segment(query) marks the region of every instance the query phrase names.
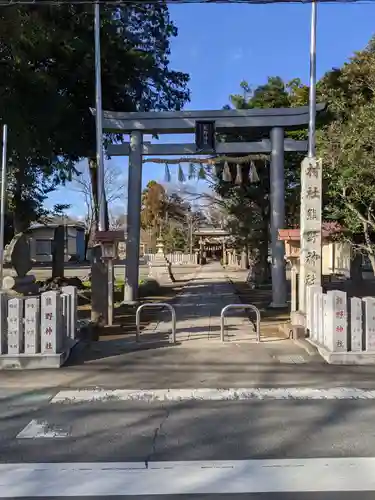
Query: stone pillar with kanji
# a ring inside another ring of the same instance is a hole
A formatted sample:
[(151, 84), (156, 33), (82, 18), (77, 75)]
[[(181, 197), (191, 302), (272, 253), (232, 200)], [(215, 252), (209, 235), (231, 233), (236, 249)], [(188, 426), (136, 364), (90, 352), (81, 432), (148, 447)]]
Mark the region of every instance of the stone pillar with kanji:
[(364, 304), (365, 320), (365, 345), (366, 351), (375, 351), (375, 297), (365, 297), (363, 300)]
[(62, 333), (62, 302), (60, 293), (56, 291), (49, 291), (41, 294), (41, 354), (57, 354), (61, 352), (63, 346), (62, 343), (63, 338)]
[(301, 168), (301, 197), (300, 258), (299, 291), (299, 311), (305, 314), (308, 306), (306, 303), (306, 288), (310, 285), (321, 286), (322, 260), (322, 161), (315, 158), (305, 158), (302, 163)]
[(332, 304), (333, 308), (332, 313), (332, 318), (333, 322), (331, 331), (329, 337), (331, 341), (329, 347), (332, 352), (347, 352), (347, 328), (348, 324), (347, 317), (347, 296), (345, 292), (336, 290), (328, 291), (327, 295), (332, 297)]
[(25, 354), (29, 354), (33, 355), (40, 352), (40, 323), (41, 319), (40, 314), (40, 301), (38, 297), (29, 297), (25, 299), (24, 316), (24, 333), (25, 339), (24, 346)]

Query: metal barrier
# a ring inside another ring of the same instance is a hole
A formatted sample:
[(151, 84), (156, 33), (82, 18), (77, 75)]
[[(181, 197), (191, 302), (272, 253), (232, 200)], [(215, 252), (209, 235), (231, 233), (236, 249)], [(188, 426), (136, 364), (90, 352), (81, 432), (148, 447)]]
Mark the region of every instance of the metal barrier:
[(171, 332), (172, 343), (176, 343), (176, 316), (175, 309), (170, 304), (166, 303), (146, 303), (141, 305), (137, 308), (136, 315), (136, 341), (139, 342), (140, 340), (140, 331), (141, 333), (140, 324), (140, 315), (141, 311), (145, 308), (158, 307), (165, 307), (169, 309), (171, 313), (172, 319), (172, 334)]
[(225, 340), (225, 313), (230, 309), (249, 309), (255, 311), (256, 315), (256, 326), (257, 342), (260, 342), (260, 325), (261, 317), (259, 309), (255, 306), (250, 304), (229, 304), (222, 309), (221, 314), (221, 341), (224, 342)]

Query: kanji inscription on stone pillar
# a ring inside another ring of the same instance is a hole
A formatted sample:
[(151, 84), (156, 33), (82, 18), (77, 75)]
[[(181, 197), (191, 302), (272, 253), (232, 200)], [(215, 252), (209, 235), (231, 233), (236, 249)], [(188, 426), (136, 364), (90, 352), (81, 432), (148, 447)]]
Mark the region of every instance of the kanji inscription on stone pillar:
[(362, 299), (357, 297), (352, 297), (350, 300), (351, 307), (350, 312), (350, 320), (351, 342), (351, 351), (355, 352), (359, 352), (363, 350), (362, 337), (363, 318), (362, 305)]
[(332, 329), (332, 333), (330, 349), (333, 352), (347, 352), (347, 296), (345, 292), (337, 290), (328, 291), (328, 295), (333, 296), (333, 311), (332, 318), (333, 322)]
[(63, 335), (62, 324), (62, 302), (60, 293), (56, 291), (49, 291), (41, 294), (41, 354), (55, 354), (61, 352)]
[(40, 302), (38, 297), (30, 297), (25, 299), (24, 321), (25, 339), (25, 354), (35, 354), (40, 352)]
[(24, 342), (23, 316), (24, 310), (24, 303), (23, 298), (19, 297), (14, 297), (8, 301), (8, 354), (19, 354), (23, 352)]
[(300, 271), (300, 280), (299, 309), (306, 313), (306, 287), (309, 285), (321, 285), (322, 254), (321, 245), (322, 233), (321, 235), (322, 221), (322, 161), (315, 158), (306, 158), (302, 161), (301, 170), (301, 230)]

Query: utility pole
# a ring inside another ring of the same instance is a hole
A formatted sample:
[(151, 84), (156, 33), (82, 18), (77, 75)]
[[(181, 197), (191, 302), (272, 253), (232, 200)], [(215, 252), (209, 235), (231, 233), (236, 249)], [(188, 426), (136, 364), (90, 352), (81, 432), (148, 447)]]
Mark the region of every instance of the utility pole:
[[(301, 313), (305, 315), (308, 305), (307, 286), (307, 276), (310, 275), (309, 282), (319, 286), (321, 285), (321, 275), (322, 247), (321, 243), (322, 191), (321, 171), (316, 159), (316, 49), (317, 27), (317, 0), (313, 0), (311, 4), (310, 39), (310, 70), (309, 93), (309, 115), (308, 138), (308, 154), (306, 159), (302, 162), (301, 169), (301, 197), (300, 220), (300, 265), (298, 289), (298, 308)], [(311, 165), (315, 165), (318, 169), (318, 173), (316, 179), (311, 179), (307, 172)], [(307, 256), (311, 253), (317, 254), (317, 265), (312, 267)], [(317, 190), (317, 194), (313, 200), (309, 199), (306, 194), (309, 188)], [(312, 221), (307, 218), (307, 210), (314, 210), (316, 222)], [(314, 241), (308, 238), (309, 232), (314, 234)]]
[(100, 34), (100, 7), (99, 2), (96, 2), (94, 7), (95, 11), (94, 34), (95, 32), (95, 82), (96, 104), (96, 151), (97, 173), (97, 187), (99, 219), (99, 231), (104, 231), (108, 229), (106, 226), (105, 193), (104, 168), (103, 139), (102, 116), (102, 96), (101, 73), (101, 57)]
[(308, 158), (315, 158), (316, 148), (316, 97), (316, 43), (317, 21), (317, 4), (316, 0), (313, 0), (311, 7), (311, 21), (310, 44), (310, 75), (309, 98), (309, 115), (308, 138)]

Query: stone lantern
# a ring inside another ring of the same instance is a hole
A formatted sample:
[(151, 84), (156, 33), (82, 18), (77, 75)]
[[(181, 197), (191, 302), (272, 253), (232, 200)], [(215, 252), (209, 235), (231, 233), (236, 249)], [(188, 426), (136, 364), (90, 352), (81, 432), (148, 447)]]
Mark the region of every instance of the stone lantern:
[(156, 254), (154, 260), (149, 263), (149, 272), (148, 276), (155, 279), (161, 283), (165, 281), (174, 282), (175, 280), (173, 276), (171, 268), (171, 264), (166, 257), (164, 251), (164, 244), (162, 238), (158, 238), (156, 244), (157, 253)]

